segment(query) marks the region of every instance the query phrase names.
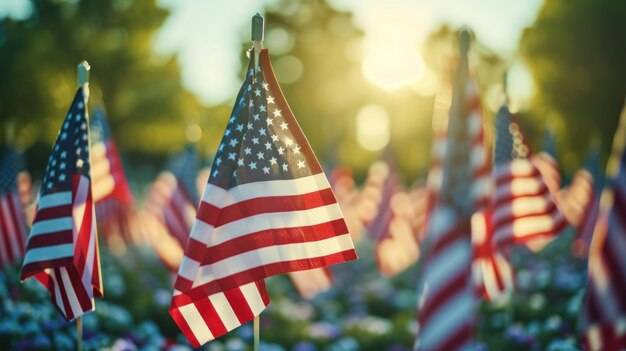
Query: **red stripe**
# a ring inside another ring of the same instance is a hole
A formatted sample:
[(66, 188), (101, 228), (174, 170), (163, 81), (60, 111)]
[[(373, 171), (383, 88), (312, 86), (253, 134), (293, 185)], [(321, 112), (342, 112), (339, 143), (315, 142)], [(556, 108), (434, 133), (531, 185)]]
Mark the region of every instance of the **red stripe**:
[(173, 307), (169, 309), (169, 313), (179, 328), (194, 348), (200, 347), (200, 344), (183, 315), (177, 307)]
[(429, 255), (426, 262), (429, 262), (436, 258), (437, 254), (444, 250), (448, 246), (454, 243), (460, 239), (466, 239), (466, 230), (463, 230), (463, 226), (461, 223), (457, 223), (454, 227), (449, 229), (446, 233), (441, 236), (437, 242), (432, 245), (429, 249)]
[(457, 350), (461, 350), (463, 346), (468, 346), (473, 334), (473, 325), (469, 321), (462, 325), (456, 330), (449, 332), (444, 340), (444, 342), (427, 351), (442, 351)]
[(560, 215), (555, 221), (555, 223), (551, 229), (547, 231), (539, 232), (534, 232), (529, 234), (519, 235), (510, 231), (504, 232), (499, 231), (495, 230), (495, 238), (497, 248), (502, 248), (508, 245), (515, 244), (524, 244), (529, 242), (533, 240), (547, 237), (551, 237), (559, 233), (566, 228), (568, 224), (566, 220)]
[(28, 250), (50, 246), (65, 244), (73, 244), (73, 235), (72, 230), (65, 230), (67, 231), (51, 232), (53, 233), (42, 234), (30, 237), (27, 246)]
[(204, 321), (204, 322), (211, 332), (215, 338), (224, 334), (228, 332), (227, 328), (225, 326), (222, 321), (220, 316), (211, 302), (208, 297), (204, 297), (196, 300), (194, 304), (198, 310)]
[(26, 264), (22, 268), (20, 279), (22, 281), (46, 269), (53, 269), (68, 266), (73, 263), (73, 257), (64, 257), (53, 260), (40, 261)]
[(320, 190), (308, 193), (286, 196), (277, 196), (259, 197), (241, 201), (225, 207), (220, 210), (220, 208), (206, 202), (202, 201), (198, 210), (197, 218), (210, 225), (217, 227), (251, 216), (267, 213), (298, 211), (307, 210), (336, 203), (334, 195), (330, 188)]
[(225, 296), (238, 319), (241, 324), (245, 323), (251, 320), (255, 317), (251, 309), (248, 301), (247, 301), (240, 288), (236, 288), (225, 291), (224, 294)]
[(294, 271), (318, 268), (357, 259), (356, 251), (352, 249), (348, 250), (310, 259), (301, 259), (289, 261), (283, 261), (255, 267), (239, 273), (219, 279), (214, 280), (203, 285), (192, 288), (193, 282), (179, 275), (176, 280), (174, 288), (186, 294), (172, 297), (175, 305), (190, 303), (195, 299), (201, 298), (205, 296), (221, 292), (225, 289), (230, 289), (263, 279), (270, 276)]
[(82, 276), (77, 272), (75, 267), (69, 266), (67, 269), (68, 274), (71, 284), (71, 288), (76, 296), (81, 308), (82, 312), (88, 311), (92, 309), (92, 302), (86, 289), (92, 289), (92, 286), (84, 286), (82, 280)]
[(526, 192), (522, 194), (509, 192), (502, 194), (497, 195), (497, 197), (494, 197), (493, 205), (494, 207), (505, 206), (509, 204), (514, 200), (518, 199), (538, 197), (545, 198), (546, 202), (551, 200), (549, 190), (545, 184), (539, 180), (536, 181), (540, 183), (539, 189), (535, 192)]
[(496, 188), (509, 183), (514, 179), (527, 178), (541, 178), (541, 175), (538, 169), (533, 165), (530, 172), (521, 174), (517, 173), (512, 173), (512, 169), (510, 167), (505, 172), (498, 168), (495, 178)]
[(40, 221), (59, 218), (66, 217), (70, 217), (72, 213), (72, 204), (68, 204), (66, 205), (50, 207), (43, 209), (38, 208), (36, 213), (33, 225)]
[[(2, 240), (2, 247), (6, 252), (2, 255), (0, 255), (0, 264), (5, 265), (3, 264), (8, 264), (13, 261), (12, 253), (10, 249), (10, 241), (8, 228), (7, 223), (8, 218), (0, 206), (0, 232), (1, 236), (0, 240)], [(4, 193), (0, 199), (0, 203), (8, 200), (6, 195)], [(4, 253), (0, 251), (0, 254)]]
[[(349, 233), (348, 229), (343, 218), (332, 221), (310, 226), (304, 226), (288, 228), (277, 228), (260, 231), (236, 238), (215, 246), (207, 247), (203, 243), (204, 249), (204, 259), (200, 262), (204, 265), (212, 264), (224, 259), (240, 254), (262, 248), (279, 245), (314, 242)], [(200, 243), (198, 241), (190, 242), (190, 244)], [(196, 248), (192, 251), (198, 251), (202, 248)]]
[(16, 259), (20, 257), (24, 254), (25, 229), (24, 216), (22, 210), (21, 204), (18, 197), (16, 192), (14, 192), (9, 195), (8, 202), (9, 210), (12, 222), (15, 230), (12, 236), (14, 241), (17, 245), (18, 252), (15, 252), (15, 257)]
[[(67, 295), (67, 287), (65, 287), (60, 271), (60, 270), (56, 269), (51, 272), (55, 275), (55, 278), (58, 290), (60, 293), (63, 306), (56, 306), (64, 312), (63, 315), (68, 321), (73, 319), (74, 315)], [(56, 305), (56, 300), (53, 300), (53, 303)]]
[(494, 228), (498, 229), (508, 224), (513, 223), (518, 220), (533, 217), (540, 217), (548, 215), (552, 216), (554, 218), (558, 218), (560, 213), (556, 205), (553, 201), (546, 201), (546, 207), (540, 211), (533, 212), (522, 215), (517, 215), (512, 212), (503, 217), (499, 218), (497, 222), (494, 222)]

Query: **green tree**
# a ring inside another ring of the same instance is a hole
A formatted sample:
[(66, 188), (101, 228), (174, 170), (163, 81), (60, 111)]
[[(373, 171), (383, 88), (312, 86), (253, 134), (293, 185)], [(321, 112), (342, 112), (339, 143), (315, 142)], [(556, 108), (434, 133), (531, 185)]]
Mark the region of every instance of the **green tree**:
[(158, 157), (168, 150), (184, 145), (186, 122), (197, 122), (207, 113), (192, 94), (183, 89), (179, 77), (179, 68), (175, 58), (158, 56), (151, 49), (152, 37), (168, 15), (167, 11), (158, 7), (155, 0), (128, 0), (52, 1), (38, 0), (32, 2), (33, 11), (28, 19), (21, 21), (6, 19), (0, 23), (5, 38), (0, 44), (0, 65), (4, 73), (0, 83), (0, 115), (3, 121), (14, 121), (18, 143), (24, 148), (30, 148), (31, 163), (41, 167), (31, 167), (35, 173), (42, 172), (46, 157), (76, 88), (76, 63), (86, 58), (92, 67), (91, 81), (91, 105), (102, 104), (106, 107), (114, 134), (121, 149), (137, 157), (153, 156)]
[(521, 43), (521, 52), (536, 82), (536, 92), (531, 117), (535, 122), (545, 123), (546, 118), (557, 125), (556, 138), (561, 150), (570, 150), (561, 156), (566, 169), (570, 171), (579, 167), (593, 143), (601, 142), (603, 153), (607, 155), (626, 92), (626, 40), (626, 2), (619, 0), (588, 1), (584, 0), (546, 0), (534, 24), (524, 32)]

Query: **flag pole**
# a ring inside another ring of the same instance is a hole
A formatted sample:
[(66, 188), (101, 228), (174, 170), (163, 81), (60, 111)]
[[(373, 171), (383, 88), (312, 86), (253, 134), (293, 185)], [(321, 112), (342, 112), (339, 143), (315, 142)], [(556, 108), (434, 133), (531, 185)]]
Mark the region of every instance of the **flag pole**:
[(251, 34), (251, 38), (253, 42), (253, 48), (254, 62), (255, 72), (258, 71), (259, 61), (259, 56), (260, 52), (263, 47), (262, 42), (264, 38), (264, 19), (258, 12), (252, 17)]
[[(88, 89), (89, 76), (90, 66), (85, 59), (78, 64), (77, 69), (77, 85), (85, 87), (83, 88)], [(77, 351), (83, 351), (83, 326), (82, 315), (77, 317), (76, 322), (76, 329)], [(85, 101), (87, 98), (89, 92), (85, 91)]]
[[(251, 30), (251, 38), (253, 45), (254, 64), (255, 74), (258, 70), (259, 64), (259, 58), (260, 52), (263, 47), (262, 42), (264, 38), (264, 19), (258, 12), (252, 17)], [(253, 351), (259, 351), (260, 341), (260, 315), (254, 317), (253, 324), (253, 330), (254, 334), (253, 343)]]

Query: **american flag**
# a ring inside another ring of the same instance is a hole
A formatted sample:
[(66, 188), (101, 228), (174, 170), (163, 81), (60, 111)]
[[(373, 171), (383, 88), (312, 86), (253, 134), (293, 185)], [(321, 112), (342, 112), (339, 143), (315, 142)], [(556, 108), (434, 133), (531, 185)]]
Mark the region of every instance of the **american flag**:
[(607, 164), (606, 181), (607, 186), (601, 195), (600, 206), (600, 214), (598, 218), (589, 251), (588, 270), (588, 285), (583, 324), (584, 330), (583, 341), (587, 350), (621, 350), (626, 349), (626, 283), (626, 200), (626, 154), (624, 150), (624, 142), (626, 138), (626, 107), (621, 114), (619, 125), (614, 137), (612, 153)]
[(322, 267), (313, 269), (289, 272), (288, 274), (290, 279), (300, 296), (305, 299), (311, 299), (330, 288), (333, 282), (333, 275), (328, 267)]
[[(199, 166), (199, 162), (195, 146), (190, 143), (182, 153), (171, 158), (167, 166), (169, 170), (161, 173), (151, 187), (146, 207), (153, 214), (161, 221), (171, 236), (177, 240), (181, 248), (185, 248), (196, 214), (197, 194), (196, 177)], [(173, 267), (175, 271), (179, 267)]]
[(403, 188), (395, 163), (386, 155), (386, 161), (379, 161), (370, 168), (378, 168), (378, 176), (383, 179), (378, 180), (380, 193), (376, 217), (369, 223), (367, 230), (370, 237), (375, 243), (375, 252), (378, 269), (385, 276), (395, 276), (416, 262), (419, 256), (419, 247), (411, 227), (412, 211), (412, 205), (410, 196)]
[(124, 170), (120, 156), (114, 141), (111, 136), (111, 132), (104, 111), (97, 108), (90, 120), (91, 147), (90, 151), (92, 162), (91, 173), (93, 197), (95, 203), (96, 215), (102, 231), (110, 244), (113, 236), (121, 237), (125, 242), (134, 242), (134, 236), (131, 232), (131, 223), (134, 211), (132, 207), (133, 199)]
[(25, 245), (26, 229), (24, 213), (18, 192), (17, 178), (18, 172), (19, 155), (13, 148), (9, 147), (5, 150), (4, 155), (0, 164), (0, 268), (20, 261), (24, 254)]
[(55, 305), (67, 320), (71, 320), (95, 309), (93, 297), (102, 297), (102, 286), (97, 235), (90, 177), (89, 136), (88, 120), (86, 110), (87, 86), (79, 88), (60, 131), (49, 159), (41, 189), (34, 222), (29, 235), (21, 276), (22, 281), (33, 276), (47, 288)]
[(514, 244), (523, 244), (535, 251), (540, 249), (548, 243), (567, 226), (567, 221), (557, 206), (539, 170), (529, 157), (530, 151), (518, 124), (512, 120), (508, 107), (504, 106), (497, 113), (495, 125), (496, 140), (495, 145), (495, 164), (494, 169), (495, 189), (491, 204), (493, 211), (493, 227), (496, 246), (500, 248)]
[(513, 290), (513, 269), (506, 255), (501, 251), (496, 249), (493, 240), (492, 210), (487, 210), (474, 213), (471, 220), (472, 226), (472, 244), (473, 248), (472, 275), (476, 289), (477, 295), (492, 301), (502, 299)]
[(211, 174), (200, 204), (177, 278), (170, 313), (179, 327), (195, 347), (227, 332), (259, 315), (269, 302), (263, 278), (292, 271), (317, 268), (356, 259), (356, 254), (343, 216), (324, 173), (284, 98), (271, 68), (268, 52), (264, 49), (259, 54), (259, 68), (256, 73), (251, 61), (244, 81), (214, 160)]
[[(576, 173), (564, 197), (563, 202), (570, 208), (573, 215), (567, 216), (569, 221), (576, 229), (575, 239), (572, 245), (572, 252), (579, 257), (587, 257), (599, 211), (600, 205), (600, 197), (603, 180), (603, 176), (600, 171), (599, 161), (599, 153), (597, 152), (589, 157), (585, 163), (585, 168)], [(575, 222), (569, 219), (572, 217), (576, 218)], [(567, 214), (568, 210), (563, 212)]]
[(422, 271), (418, 282), (418, 322), (419, 326), (414, 350), (459, 350), (471, 347), (475, 318), (475, 294), (471, 278), (472, 247), (471, 242), (471, 215), (476, 209), (480, 209), (486, 199), (489, 182), (487, 157), (483, 145), (483, 134), (482, 115), (478, 88), (474, 81), (469, 79), (467, 53), (463, 52), (457, 72), (449, 118), (442, 169), (442, 180), (436, 204), (429, 219), (427, 232), (424, 243)]

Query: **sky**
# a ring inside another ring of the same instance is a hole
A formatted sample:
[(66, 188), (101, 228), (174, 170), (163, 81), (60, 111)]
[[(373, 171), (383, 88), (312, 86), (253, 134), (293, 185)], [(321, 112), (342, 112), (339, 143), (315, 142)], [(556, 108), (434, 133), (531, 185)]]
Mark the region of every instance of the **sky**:
[[(485, 45), (507, 58), (511, 63), (508, 79), (509, 94), (512, 100), (527, 100), (532, 94), (532, 80), (522, 64), (514, 55), (523, 29), (533, 23), (543, 0), (437, 0), (328, 0), (336, 8), (353, 13), (355, 24), (365, 32), (365, 50), (369, 50), (362, 70), (369, 80), (384, 88), (392, 89), (408, 81), (419, 79), (423, 73), (423, 67), (419, 66), (419, 53), (414, 50), (430, 32), (442, 23), (449, 23), (456, 26), (468, 25)], [(262, 7), (277, 0), (242, 0), (220, 1), (192, 0), (158, 0), (159, 5), (170, 10), (171, 14), (153, 41), (156, 51), (165, 54), (177, 54), (181, 68), (183, 84), (198, 96), (207, 105), (230, 101), (237, 92), (241, 79), (239, 75), (241, 51), (240, 43), (250, 37), (250, 18), (257, 12), (262, 12)], [(0, 14), (22, 19), (29, 11), (28, 0), (0, 1)], [(380, 65), (391, 56), (405, 58), (399, 63), (396, 71), (381, 71)], [(392, 77), (402, 75), (406, 81)], [(410, 48), (401, 43), (412, 43)]]

